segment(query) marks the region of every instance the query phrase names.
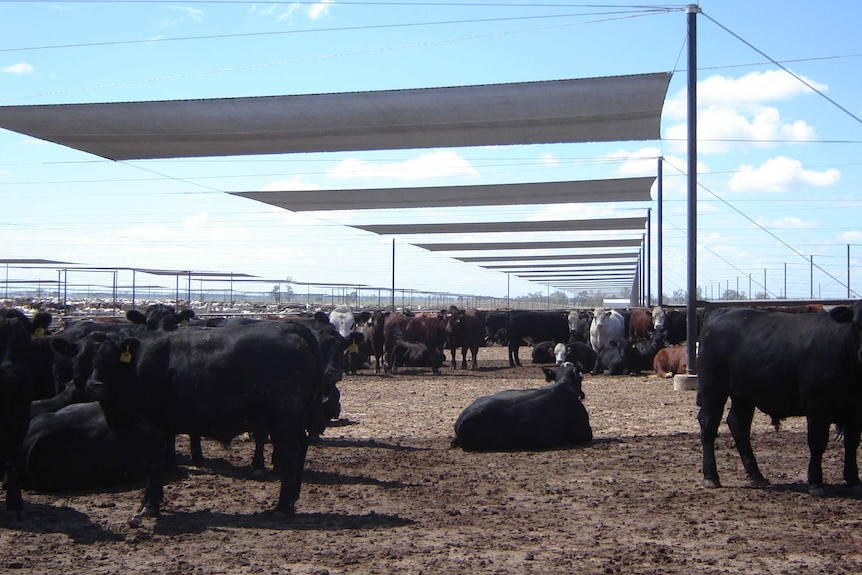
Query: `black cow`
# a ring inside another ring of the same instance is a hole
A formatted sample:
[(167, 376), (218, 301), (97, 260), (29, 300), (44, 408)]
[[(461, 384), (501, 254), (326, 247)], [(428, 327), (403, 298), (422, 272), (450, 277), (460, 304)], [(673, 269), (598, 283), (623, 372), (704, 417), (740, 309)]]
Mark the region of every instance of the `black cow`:
[(33, 324), (20, 310), (2, 307), (0, 311), (0, 472), (6, 492), (6, 511), (14, 511), (19, 519), (23, 517), (23, 500), (20, 481), (23, 464), (23, 441), (27, 433), (30, 421), (29, 412), (34, 393), (34, 383), (31, 371), (34, 359), (33, 337), (41, 327), (39, 323)]
[(551, 385), (537, 389), (520, 389), (503, 391), (493, 395), (480, 397), (467, 407), (459, 416), (455, 424), (455, 437), (452, 442), (452, 447), (460, 447), (466, 451), (491, 451), (536, 450), (575, 445), (588, 444), (593, 437), (588, 414), (580, 399), (585, 398), (581, 387), (582, 376), (577, 366), (567, 362), (555, 369), (542, 368), (547, 381), (554, 381)]
[(451, 354), (451, 369), (455, 370), (457, 366), (456, 357), (456, 350), (460, 346), (462, 358), (461, 369), (467, 369), (467, 351), (470, 350), (472, 356), (471, 369), (477, 369), (477, 358), (478, 348), (484, 344), (485, 332), (485, 313), (475, 308), (463, 310), (453, 305), (448, 309), (445, 319), (446, 345)]
[(148, 331), (173, 331), (186, 324), (196, 316), (192, 309), (187, 309), (177, 312), (172, 306), (164, 304), (154, 304), (147, 307), (143, 313), (137, 310), (133, 309), (126, 312), (126, 319), (136, 325), (142, 326)]
[(112, 431), (144, 452), (148, 473), (142, 507), (133, 522), (140, 522), (140, 516), (158, 516), (163, 496), (164, 454), (171, 439), (180, 433), (210, 437), (226, 443), (242, 432), (261, 429), (268, 431), (278, 458), (281, 486), (276, 513), (292, 517), (299, 495), (309, 435), (322, 432), (322, 408), (325, 389), (324, 364), (316, 337), (309, 328), (293, 322), (263, 322), (259, 325), (167, 332), (144, 339), (131, 337), (120, 340), (101, 334), (91, 334), (77, 345), (55, 339), (55, 350), (60, 353), (77, 353), (75, 364), (75, 382), (85, 383), (87, 395), (99, 401)]
[(396, 340), (392, 347), (390, 371), (394, 373), (401, 367), (431, 367), (431, 359), (427, 347), (423, 344), (409, 342), (402, 340)]
[(506, 327), (509, 315), (509, 311), (503, 310), (493, 310), (485, 313), (485, 335), (486, 343), (495, 343), (501, 345), (506, 345), (508, 340), (507, 338)]
[(627, 338), (621, 338), (615, 341), (612, 341), (598, 353), (597, 360), (591, 374), (594, 375), (601, 375), (606, 369), (609, 375), (625, 375), (639, 373), (641, 361), (641, 357), (635, 343)]
[(828, 444), (830, 423), (836, 423), (844, 428), (844, 480), (857, 492), (862, 493), (856, 456), (862, 427), (862, 349), (859, 344), (862, 327), (862, 301), (857, 301), (851, 307), (837, 306), (827, 314), (791, 314), (745, 309), (717, 308), (706, 314), (699, 342), (697, 402), (703, 452), (703, 473), (705, 487), (720, 487), (715, 458), (714, 444), (726, 402), (730, 398), (731, 402), (727, 422), (748, 476), (757, 485), (769, 483), (760, 472), (751, 446), (750, 433), (755, 407), (768, 415), (776, 422), (791, 416), (806, 416), (810, 454), (808, 469), (809, 493), (821, 495), (825, 492), (822, 471), (822, 456)]
[(536, 343), (549, 340), (566, 343), (569, 339), (569, 330), (568, 317), (566, 313), (557, 311), (528, 311), (519, 310), (509, 312), (506, 329), (508, 340), (509, 363), (510, 367), (521, 366), (518, 354), (519, 347), (527, 342)]
[(566, 344), (566, 360), (574, 364), (580, 365), (582, 370), (591, 372), (594, 368), (596, 364), (598, 355), (588, 343), (577, 341)]
[(564, 344), (559, 344), (556, 342), (550, 340), (548, 341), (540, 342), (534, 345), (531, 352), (531, 360), (533, 364), (556, 363), (561, 363), (555, 354), (556, 349), (558, 345), (564, 346)]
[(56, 411), (42, 413), (31, 419), (29, 431), (24, 441), (24, 461), (23, 484), (28, 489), (51, 490), (89, 489), (108, 486), (143, 478), (146, 474), (144, 453), (121, 440), (113, 433), (106, 420), (99, 403), (90, 401), (68, 405)]

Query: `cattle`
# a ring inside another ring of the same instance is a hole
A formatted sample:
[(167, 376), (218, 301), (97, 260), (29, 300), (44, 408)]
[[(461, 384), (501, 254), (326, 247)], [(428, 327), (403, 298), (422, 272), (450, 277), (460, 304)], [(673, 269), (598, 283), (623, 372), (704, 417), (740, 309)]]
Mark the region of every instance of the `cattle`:
[(559, 344), (549, 339), (548, 341), (540, 342), (533, 346), (531, 353), (531, 357), (532, 363), (536, 364), (555, 363), (557, 358), (556, 355), (556, 346), (560, 345), (565, 351), (565, 344)]
[(528, 311), (518, 310), (509, 312), (506, 328), (508, 339), (508, 354), (510, 367), (521, 366), (518, 351), (520, 346), (529, 343), (536, 343), (549, 340), (559, 343), (569, 341), (569, 330), (568, 317), (566, 313), (557, 311)]
[(555, 369), (542, 368), (547, 381), (553, 384), (537, 389), (514, 389), (479, 398), (462, 411), (455, 424), (455, 437), (452, 442), (452, 447), (460, 447), (466, 451), (496, 451), (539, 450), (587, 444), (592, 441), (593, 436), (588, 414), (581, 401), (585, 397), (581, 387), (582, 375), (577, 366), (567, 362)]
[(677, 374), (682, 374), (687, 372), (687, 350), (685, 345), (666, 347), (658, 350), (653, 360), (653, 369), (658, 376), (669, 378)]
[(455, 370), (457, 366), (456, 351), (460, 346), (462, 358), (461, 369), (467, 369), (467, 354), (468, 348), (472, 355), (471, 369), (477, 369), (477, 358), (478, 348), (484, 344), (485, 330), (485, 315), (481, 310), (475, 309), (460, 310), (457, 306), (452, 305), (447, 311), (445, 318), (446, 348), (450, 350), (451, 356), (451, 369)]
[(419, 349), (406, 344), (420, 344), (426, 348), (428, 361), (433, 373), (438, 374), (445, 357), (443, 353), (446, 338), (444, 322), (438, 315), (428, 316), (408, 317), (399, 313), (392, 313), (385, 319), (384, 328), (385, 351), (384, 356), (384, 368), (387, 373), (397, 370), (398, 365), (395, 361), (396, 345), (401, 349), (406, 349), (415, 354)]
[(327, 320), (335, 327), (337, 331), (343, 338), (347, 338), (350, 333), (355, 329), (356, 323), (353, 311), (347, 305), (339, 305), (330, 312)]
[(362, 364), (362, 360), (360, 354), (360, 347), (365, 341), (365, 337), (362, 332), (356, 331), (351, 331), (346, 338), (346, 347), (344, 357), (345, 371), (351, 375), (356, 375), (358, 369)]
[(652, 311), (648, 308), (636, 308), (631, 311), (628, 323), (627, 336), (634, 339), (643, 338), (648, 338), (651, 334), (653, 330), (653, 322)]
[(590, 344), (597, 353), (614, 341), (616, 341), (625, 336), (625, 321), (623, 317), (620, 313), (613, 309), (609, 310), (599, 308), (594, 310), (593, 315), (593, 319), (590, 328)]
[(485, 335), (486, 343), (490, 344), (495, 343), (501, 345), (506, 345), (508, 340), (506, 330), (509, 312), (504, 310), (494, 310), (485, 313)]
[(146, 473), (144, 454), (138, 449), (123, 442), (111, 431), (98, 402), (72, 403), (56, 411), (38, 414), (31, 420), (29, 431), (24, 441), (24, 460), (23, 483), (26, 488), (50, 491), (100, 488), (143, 478)]
[(654, 359), (657, 353), (665, 347), (664, 332), (660, 331), (654, 331), (647, 339), (643, 338), (637, 339), (634, 343), (638, 357), (636, 367), (632, 373), (638, 374), (642, 371), (652, 370), (654, 366)]
[(727, 422), (748, 477), (758, 486), (769, 483), (759, 469), (751, 446), (750, 433), (755, 408), (760, 410), (777, 422), (789, 416), (805, 416), (807, 421), (807, 438), (810, 454), (808, 469), (808, 487), (810, 494), (821, 495), (825, 493), (822, 469), (822, 456), (827, 446), (831, 422), (842, 426), (844, 431), (844, 479), (854, 492), (862, 494), (862, 487), (858, 474), (857, 453), (862, 425), (862, 392), (860, 386), (862, 363), (860, 332), (862, 328), (862, 301), (855, 301), (851, 307), (837, 305), (826, 314), (791, 314), (734, 308), (715, 308), (707, 313), (699, 339), (697, 402), (702, 444), (704, 487), (720, 488), (714, 444), (727, 399), (731, 401)]
[(406, 327), (407, 341), (424, 344), (428, 350), (432, 373), (440, 374), (440, 368), (445, 361), (446, 335), (446, 329), (442, 316), (438, 314), (418, 316), (409, 319)]
[(424, 344), (413, 343), (402, 340), (398, 340), (394, 343), (391, 358), (391, 371), (394, 372), (401, 367), (430, 367), (432, 362), (430, 356), (429, 351)]
[(371, 325), (369, 329), (370, 333), (369, 339), (370, 339), (373, 352), (375, 356), (375, 373), (379, 373), (382, 361), (384, 365), (384, 370), (389, 369), (385, 367), (385, 332), (384, 327), (386, 319), (389, 314), (388, 311), (381, 310), (375, 313), (371, 321)]
[(34, 360), (32, 341), (37, 331), (43, 329), (39, 323), (33, 324), (19, 309), (0, 307), (0, 477), (4, 478), (6, 510), (15, 513), (18, 519), (23, 518), (23, 500), (20, 481), (23, 464), (23, 442), (28, 430), (30, 421), (29, 412), (34, 392), (34, 385), (31, 369)]
[(569, 327), (570, 331), (569, 342), (582, 342), (587, 343), (589, 340), (589, 331), (592, 320), (592, 316), (590, 312), (586, 310), (574, 310), (569, 312), (568, 317)]
[(565, 360), (577, 365), (581, 366), (582, 371), (586, 371), (591, 372), (594, 368), (596, 364), (598, 355), (589, 344), (577, 341), (566, 343), (566, 349)]
[(138, 524), (143, 516), (158, 517), (163, 497), (164, 454), (169, 440), (180, 433), (210, 437), (225, 443), (240, 433), (263, 428), (269, 432), (278, 461), (281, 487), (275, 511), (278, 516), (294, 516), (310, 434), (322, 433), (322, 407), (327, 385), (324, 375), (324, 364), (317, 339), (310, 329), (295, 322), (263, 322), (255, 325), (202, 330), (184, 330), (159, 334), (144, 339), (133, 337), (115, 339), (103, 334), (92, 334), (77, 344), (55, 339), (55, 352), (75, 355), (75, 381), (82, 385), (90, 398), (99, 401), (111, 430), (134, 447), (144, 451), (148, 475), (140, 511), (132, 519), (132, 524)]
[(606, 369), (609, 375), (627, 375), (639, 373), (641, 360), (635, 342), (623, 337), (612, 342), (597, 353), (597, 360), (591, 374), (594, 375), (601, 375)]
[(686, 318), (687, 314), (685, 310), (664, 310), (664, 321), (655, 328), (665, 331), (665, 339), (668, 345), (679, 345), (687, 340), (687, 323)]
[(177, 312), (172, 306), (164, 304), (154, 304), (147, 307), (143, 313), (137, 310), (133, 309), (126, 312), (126, 319), (132, 323), (143, 327), (148, 331), (173, 331), (184, 325), (195, 317), (194, 310), (188, 309)]

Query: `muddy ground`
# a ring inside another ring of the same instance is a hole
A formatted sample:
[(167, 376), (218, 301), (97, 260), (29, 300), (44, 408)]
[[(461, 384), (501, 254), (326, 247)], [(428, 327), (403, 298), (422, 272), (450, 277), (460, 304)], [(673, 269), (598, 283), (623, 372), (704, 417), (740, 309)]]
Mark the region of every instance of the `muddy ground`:
[(205, 443), (206, 466), (194, 467), (183, 457), (180, 474), (167, 486), (163, 516), (134, 529), (126, 523), (141, 493), (141, 484), (124, 485), (108, 491), (53, 493), (26, 492), (26, 517), (20, 522), (0, 508), (0, 573), (259, 573), (263, 574), (578, 573), (833, 574), (862, 572), (862, 500), (851, 497), (841, 482), (841, 445), (833, 441), (823, 461), (828, 494), (822, 499), (808, 495), (804, 481), (807, 462), (804, 421), (791, 418), (777, 433), (762, 414), (755, 417), (754, 448), (770, 487), (754, 489), (747, 481), (725, 426), (716, 445), (723, 489), (707, 490), (701, 486), (700, 453), (694, 391), (674, 391), (671, 381), (651, 376), (585, 376), (584, 389), (595, 440), (587, 447), (532, 453), (467, 453), (450, 447), (455, 418), (474, 398), (503, 389), (544, 386), (538, 365), (509, 369), (503, 348), (480, 349), (480, 370), (448, 372), (436, 377), (424, 369), (387, 377), (367, 371), (342, 381), (342, 417), (309, 452), (303, 489), (295, 519), (277, 522), (270, 514), (279, 484), (274, 478), (254, 480), (249, 467), (253, 444), (237, 440), (227, 451), (218, 443)]

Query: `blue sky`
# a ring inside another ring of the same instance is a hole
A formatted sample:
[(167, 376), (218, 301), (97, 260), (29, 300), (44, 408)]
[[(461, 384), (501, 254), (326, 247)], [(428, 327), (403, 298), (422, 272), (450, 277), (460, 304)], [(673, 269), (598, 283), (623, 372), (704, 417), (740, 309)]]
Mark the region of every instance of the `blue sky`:
[[(383, 287), (391, 285), (391, 239), (344, 227), (350, 223), (389, 223), (409, 217), (417, 221), (553, 219), (642, 215), (653, 207), (653, 239), (657, 223), (653, 204), (521, 206), (500, 210), (347, 213), (298, 215), (224, 193), (230, 191), (420, 186), (592, 179), (655, 175), (658, 156), (664, 156), (664, 294), (686, 289), (685, 149), (686, 19), (683, 3), (656, 13), (614, 2), (593, 5), (555, 0), (546, 2), (160, 2), (0, 2), (0, 105), (183, 99), (361, 91), (548, 80), (675, 71), (663, 110), (661, 141), (265, 156), (234, 158), (114, 162), (0, 129), (0, 258), (45, 258), (89, 265), (243, 273), (306, 282), (356, 283)], [(703, 1), (698, 19), (699, 175), (698, 283), (708, 298), (728, 289), (774, 297), (817, 297), (846, 297), (848, 245), (853, 292), (862, 293), (862, 191), (860, 187), (862, 137), (861, 40), (862, 3), (848, 0), (825, 4), (799, 1)], [(503, 296), (545, 291), (546, 287), (418, 249), (399, 240), (396, 244), (396, 288)], [(14, 273), (57, 278), (53, 270)], [(88, 275), (80, 282), (111, 283)]]

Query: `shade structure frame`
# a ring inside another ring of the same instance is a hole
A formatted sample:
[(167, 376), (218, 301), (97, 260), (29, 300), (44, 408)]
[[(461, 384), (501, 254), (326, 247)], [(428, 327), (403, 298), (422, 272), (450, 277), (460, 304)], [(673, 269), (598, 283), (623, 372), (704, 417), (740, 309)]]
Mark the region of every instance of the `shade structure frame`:
[(185, 100), (0, 106), (0, 127), (113, 160), (127, 160), (396, 149), (416, 149), (579, 142), (659, 140), (661, 113), (672, 72), (661, 72), (626, 76), (400, 90)]
[(262, 191), (232, 192), (232, 195), (251, 199), (295, 212), (312, 212), (317, 211), (467, 207), (610, 202), (651, 202), (650, 189), (655, 177), (608, 179), (472, 185), (354, 189)]

